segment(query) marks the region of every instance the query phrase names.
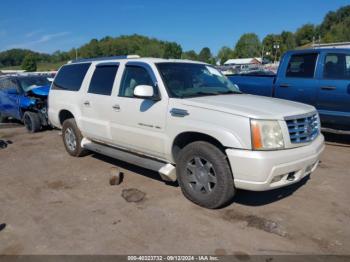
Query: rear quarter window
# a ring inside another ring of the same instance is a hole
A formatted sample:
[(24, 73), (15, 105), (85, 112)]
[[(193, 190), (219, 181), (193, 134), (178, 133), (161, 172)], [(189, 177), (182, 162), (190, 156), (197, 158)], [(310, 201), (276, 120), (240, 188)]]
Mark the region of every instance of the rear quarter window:
[(66, 65), (62, 67), (55, 78), (52, 88), (54, 90), (78, 91), (79, 91), (81, 87), (81, 85), (89, 68), (91, 64), (92, 63), (82, 63), (80, 64), (76, 64)]

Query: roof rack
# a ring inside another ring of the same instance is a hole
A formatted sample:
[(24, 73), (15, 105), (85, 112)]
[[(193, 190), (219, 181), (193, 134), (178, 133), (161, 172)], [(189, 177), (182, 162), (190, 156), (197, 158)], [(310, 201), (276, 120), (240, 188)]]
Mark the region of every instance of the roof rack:
[(137, 55), (125, 55), (123, 56), (119, 56), (101, 57), (96, 58), (78, 59), (67, 62), (70, 63), (74, 63), (87, 62), (102, 61), (107, 60), (124, 59), (136, 59), (141, 57)]

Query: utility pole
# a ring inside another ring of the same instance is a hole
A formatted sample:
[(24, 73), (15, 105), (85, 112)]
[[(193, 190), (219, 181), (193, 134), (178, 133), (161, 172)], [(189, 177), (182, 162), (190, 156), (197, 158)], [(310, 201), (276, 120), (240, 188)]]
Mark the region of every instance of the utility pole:
[(275, 50), (274, 64), (275, 62), (276, 64), (277, 58), (277, 53), (280, 47), (279, 43), (277, 42), (275, 42), (273, 46), (273, 47)]

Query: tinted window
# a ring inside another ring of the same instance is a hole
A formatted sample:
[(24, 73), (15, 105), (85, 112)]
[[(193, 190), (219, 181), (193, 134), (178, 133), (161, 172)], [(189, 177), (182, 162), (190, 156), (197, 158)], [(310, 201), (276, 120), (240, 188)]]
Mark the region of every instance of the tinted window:
[[(153, 86), (153, 82), (149, 74), (145, 68), (137, 66), (126, 66), (123, 76), (119, 93), (119, 96), (126, 97), (134, 97), (133, 93), (136, 86), (141, 85), (149, 85)], [(157, 91), (155, 87), (155, 94), (157, 94)]]
[(157, 67), (161, 75), (170, 97), (176, 97), (181, 98), (212, 95), (227, 94), (238, 93), (239, 91), (229, 80), (216, 69), (213, 67), (201, 64), (189, 63), (158, 63)]
[(350, 79), (350, 54), (342, 54), (339, 53), (335, 54), (327, 54), (325, 58), (324, 65), (324, 70), (323, 77), (327, 79)]
[(317, 58), (317, 54), (297, 54), (291, 56), (289, 63), (287, 68), (286, 77), (290, 77), (309, 78), (313, 78), (314, 76), (315, 66)]
[(46, 86), (51, 84), (51, 82), (46, 78), (48, 77), (40, 76), (30, 76), (26, 77), (22, 77), (18, 78), (18, 81), (20, 86), (24, 92), (27, 92), (39, 86)]
[(118, 66), (116, 65), (112, 66), (111, 65), (107, 66), (97, 66), (92, 77), (89, 88), (88, 92), (91, 93), (103, 95), (111, 95), (112, 90), (117, 70), (118, 70)]
[(81, 85), (86, 73), (90, 66), (90, 63), (84, 63), (80, 64), (76, 64), (66, 65), (61, 68), (56, 77), (53, 84), (52, 89), (56, 89), (72, 91), (79, 91)]

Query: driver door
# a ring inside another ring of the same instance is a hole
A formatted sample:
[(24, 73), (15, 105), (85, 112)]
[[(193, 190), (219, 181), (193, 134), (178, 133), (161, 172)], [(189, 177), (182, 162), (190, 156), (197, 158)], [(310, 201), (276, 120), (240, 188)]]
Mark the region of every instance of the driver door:
[[(130, 62), (126, 64), (120, 84), (119, 93), (115, 100), (113, 107), (115, 117), (111, 118), (111, 133), (114, 141), (119, 145), (131, 150), (144, 152), (157, 157), (163, 157), (166, 138), (164, 133), (166, 121), (167, 103), (167, 99), (161, 99), (157, 85), (155, 76), (148, 64), (140, 62)], [(147, 99), (135, 97), (133, 94), (135, 87), (139, 85), (150, 85), (154, 87), (154, 94), (160, 99)]]

